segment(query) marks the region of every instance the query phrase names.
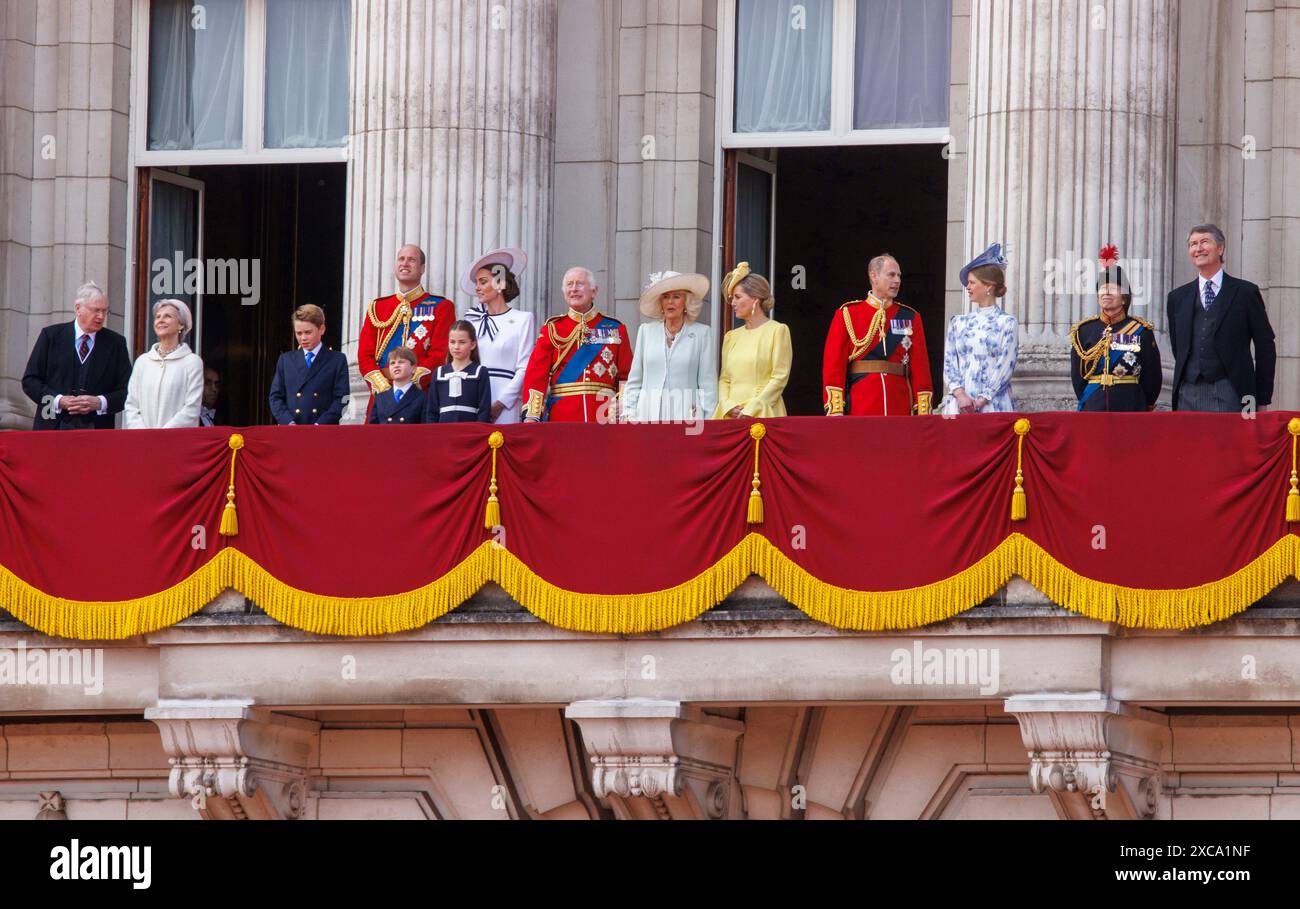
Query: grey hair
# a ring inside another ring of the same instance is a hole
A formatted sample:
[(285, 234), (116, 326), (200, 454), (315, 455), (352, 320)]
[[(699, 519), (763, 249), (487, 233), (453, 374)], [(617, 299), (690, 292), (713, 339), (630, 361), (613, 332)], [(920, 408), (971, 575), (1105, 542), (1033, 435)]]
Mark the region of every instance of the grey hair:
[(594, 291), (599, 288), (596, 276), (590, 269), (582, 266), (575, 266), (565, 271), (565, 276), (572, 272), (577, 271), (584, 273), (587, 281)]
[(1226, 252), (1226, 238), (1222, 230), (1217, 225), (1210, 223), (1197, 225), (1192, 227), (1188, 234), (1188, 241), (1194, 234), (1208, 234), (1213, 238), (1218, 246), (1224, 247)]
[(193, 321), (192, 314), (187, 304), (180, 300), (174, 299), (161, 299), (154, 303), (151, 314), (156, 318), (159, 309), (164, 306), (170, 306), (174, 309), (181, 324), (182, 330), (180, 336), (182, 341), (189, 335), (193, 328)]
[(74, 300), (74, 305), (79, 305), (87, 303), (92, 299), (101, 298), (107, 300), (107, 295), (103, 289), (93, 281), (81, 285), (77, 290)]
[(892, 261), (896, 264), (899, 264), (897, 259), (892, 254), (884, 253), (871, 259), (868, 268), (868, 274), (878, 274), (887, 261)]

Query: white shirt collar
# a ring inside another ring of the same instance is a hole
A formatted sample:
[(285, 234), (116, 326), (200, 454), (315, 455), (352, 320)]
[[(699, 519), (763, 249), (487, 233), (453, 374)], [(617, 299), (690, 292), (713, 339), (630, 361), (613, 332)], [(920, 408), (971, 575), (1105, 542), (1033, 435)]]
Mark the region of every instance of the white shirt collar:
[(1223, 288), (1224, 271), (1221, 267), (1218, 272), (1210, 279), (1198, 275), (1198, 282), (1199, 297), (1203, 300), (1207, 280), (1213, 281), (1214, 283), (1216, 297), (1221, 293)]
[(414, 384), (413, 381), (409, 381), (403, 384), (394, 384), (393, 386), (394, 390), (401, 390), (405, 394), (412, 386)]
[(93, 332), (85, 331), (74, 319), (74, 340), (79, 346), (82, 336), (88, 336), (93, 344), (97, 335), (97, 331)]
[(310, 351), (304, 351), (300, 349), (304, 356), (309, 352), (313, 354), (318, 356), (324, 348), (323, 341), (321, 341)]

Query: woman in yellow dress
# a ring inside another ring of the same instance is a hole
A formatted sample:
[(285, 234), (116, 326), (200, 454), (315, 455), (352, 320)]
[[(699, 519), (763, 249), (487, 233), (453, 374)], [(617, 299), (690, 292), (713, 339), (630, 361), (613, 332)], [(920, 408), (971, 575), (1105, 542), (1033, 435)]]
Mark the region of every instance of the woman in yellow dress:
[(781, 396), (790, 376), (792, 357), (792, 344), (788, 326), (768, 318), (775, 304), (769, 282), (761, 276), (751, 273), (747, 263), (741, 263), (723, 282), (724, 299), (729, 302), (736, 318), (745, 322), (744, 326), (728, 332), (723, 339), (721, 373), (718, 385), (718, 403), (714, 419), (748, 417), (779, 417), (788, 414)]

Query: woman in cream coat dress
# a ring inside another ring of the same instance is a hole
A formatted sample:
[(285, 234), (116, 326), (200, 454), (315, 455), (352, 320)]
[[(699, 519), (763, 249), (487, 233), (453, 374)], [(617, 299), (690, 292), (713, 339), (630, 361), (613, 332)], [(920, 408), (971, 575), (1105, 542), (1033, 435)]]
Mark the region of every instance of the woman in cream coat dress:
[(655, 321), (644, 324), (638, 329), (632, 367), (624, 392), (624, 418), (626, 422), (673, 423), (710, 419), (717, 403), (717, 377), (714, 347), (709, 327), (696, 322), (709, 288), (709, 280), (701, 274), (682, 274), (669, 271), (651, 276), (649, 285), (641, 296), (640, 308), (643, 315)]
[(198, 427), (201, 410), (204, 379), (203, 362), (183, 341), (193, 327), (192, 315), (187, 305), (180, 300), (164, 299), (154, 304), (153, 310), (155, 335), (160, 339), (135, 362), (129, 381), (122, 426), (127, 429), (150, 429)]

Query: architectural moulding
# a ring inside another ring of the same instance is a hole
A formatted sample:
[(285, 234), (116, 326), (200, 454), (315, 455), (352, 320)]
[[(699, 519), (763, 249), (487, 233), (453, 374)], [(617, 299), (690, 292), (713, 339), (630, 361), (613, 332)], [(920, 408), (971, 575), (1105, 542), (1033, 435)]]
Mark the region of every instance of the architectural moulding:
[(1162, 784), (1161, 767), (1164, 733), (1154, 714), (1127, 707), (1100, 693), (1024, 695), (1008, 698), (1004, 709), (1019, 721), (1023, 741), (1029, 752), (1031, 789), (1036, 793), (1047, 792), (1062, 819), (1151, 819), (1158, 808)]
[(619, 819), (716, 819), (740, 816), (739, 790), (735, 774), (737, 746), (744, 725), (738, 721), (707, 715), (701, 710), (673, 701), (630, 699), (573, 702), (566, 709), (566, 717), (575, 721), (581, 729), (584, 745), (591, 758), (594, 794), (609, 804)]
[(145, 711), (145, 718), (158, 725), (170, 764), (169, 789), (174, 796), (191, 800), (195, 809), (206, 819), (296, 819), (302, 815), (307, 793), (307, 771), (312, 745), (320, 728), (318, 723), (254, 709), (248, 701), (186, 701), (162, 703)]

